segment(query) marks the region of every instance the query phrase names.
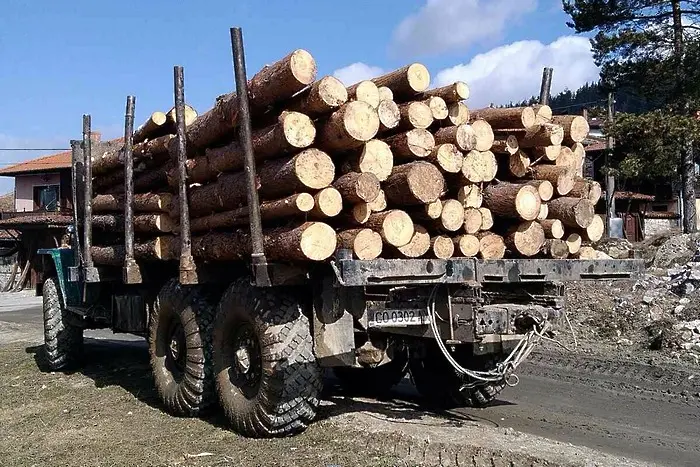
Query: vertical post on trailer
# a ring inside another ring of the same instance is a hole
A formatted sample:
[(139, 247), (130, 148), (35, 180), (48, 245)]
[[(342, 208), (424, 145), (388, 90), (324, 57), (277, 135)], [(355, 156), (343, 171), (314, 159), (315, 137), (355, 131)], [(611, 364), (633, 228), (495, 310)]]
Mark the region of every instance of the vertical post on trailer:
[(80, 140), (71, 140), (71, 172), (73, 219), (73, 227), (74, 231), (72, 241), (74, 242), (75, 260), (74, 267), (79, 268), (82, 264), (82, 254), (80, 236), (82, 220), (84, 215), (83, 208), (83, 201), (81, 193), (78, 187), (84, 187), (84, 178), (83, 174), (84, 166), (84, 159)]
[(184, 110), (184, 71), (182, 66), (174, 66), (174, 84), (177, 145), (177, 163), (179, 207), (180, 239), (179, 280), (181, 284), (198, 284), (198, 278), (195, 264), (191, 251), (191, 238), (187, 184), (186, 161), (187, 161)]
[[(606, 232), (609, 237), (612, 232), (611, 221), (615, 216), (615, 210), (616, 212), (614, 195), (615, 187), (615, 178), (610, 171), (610, 163), (609, 158), (614, 146), (614, 140), (612, 136), (608, 135), (606, 142), (606, 149), (604, 162), (606, 174), (606, 185), (605, 189), (606, 197)], [(614, 115), (614, 111), (613, 107), (614, 103), (614, 97), (612, 92), (608, 93), (607, 112), (607, 125), (611, 125), (613, 123)]]
[(239, 109), (238, 119), (239, 123), (239, 138), (244, 154), (244, 168), (246, 175), (248, 209), (252, 247), (251, 262), (255, 283), (259, 286), (270, 286), (271, 282), (264, 249), (259, 201), (256, 183), (256, 170), (252, 142), (252, 133), (248, 91), (243, 41), (241, 28), (230, 28), (236, 87)]
[(543, 74), (542, 78), (540, 96), (539, 101), (540, 105), (548, 105), (550, 97), (553, 71), (553, 68), (545, 67), (543, 70)]
[(123, 154), (124, 160), (124, 179), (125, 189), (124, 212), (125, 226), (124, 224), (125, 236), (125, 259), (123, 269), (123, 280), (125, 284), (138, 284), (142, 282), (142, 278), (140, 269), (134, 258), (134, 235), (133, 212), (134, 184), (133, 175), (133, 140), (134, 122), (135, 100), (135, 96), (128, 96), (126, 101), (125, 122)]
[(83, 232), (84, 236), (83, 243), (84, 252), (83, 256), (84, 260), (84, 266), (83, 277), (86, 282), (96, 282), (100, 280), (94, 265), (91, 253), (92, 239), (92, 199), (93, 195), (92, 182), (92, 146), (91, 115), (83, 115), (83, 149), (85, 174), (84, 187), (84, 219)]

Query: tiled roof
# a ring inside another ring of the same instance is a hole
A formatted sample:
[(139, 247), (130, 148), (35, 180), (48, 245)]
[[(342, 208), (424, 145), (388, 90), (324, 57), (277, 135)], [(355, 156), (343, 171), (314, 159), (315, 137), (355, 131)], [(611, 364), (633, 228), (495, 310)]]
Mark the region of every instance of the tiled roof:
[(28, 173), (45, 172), (69, 168), (71, 167), (71, 150), (59, 153), (42, 157), (19, 163), (11, 166), (0, 169), (0, 176), (11, 176)]
[(626, 191), (617, 191), (614, 195), (615, 199), (625, 200), (648, 201), (654, 201), (655, 197), (651, 195), (647, 195), (645, 194)]

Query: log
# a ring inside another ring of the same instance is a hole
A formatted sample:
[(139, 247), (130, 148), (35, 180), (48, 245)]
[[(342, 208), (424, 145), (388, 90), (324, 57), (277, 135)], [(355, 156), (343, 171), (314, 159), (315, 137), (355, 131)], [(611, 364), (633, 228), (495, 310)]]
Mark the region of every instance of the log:
[(453, 104), (458, 103), (469, 98), (470, 92), (468, 85), (460, 81), (455, 82), (455, 83), (438, 88), (426, 90), (422, 93), (422, 97), (440, 97), (448, 104)]
[(435, 165), (444, 172), (449, 173), (458, 173), (461, 171), (463, 164), (464, 156), (455, 144), (445, 143), (447, 144), (441, 144), (435, 147), (430, 155), (426, 159)]
[(523, 135), (519, 139), (519, 144), (521, 148), (531, 148), (541, 146), (556, 146), (562, 144), (564, 132), (561, 126), (547, 123), (535, 125), (527, 129)]
[(493, 216), (491, 210), (485, 207), (478, 208), (481, 215), (482, 220), (480, 230), (484, 231), (488, 231), (493, 227), (494, 223)]
[(529, 185), (534, 186), (538, 191), (541, 201), (547, 201), (551, 200), (554, 194), (554, 188), (551, 182), (547, 180), (531, 180), (531, 181), (524, 182)]
[(465, 234), (454, 238), (453, 240), (455, 248), (455, 252), (456, 256), (469, 257), (474, 257), (478, 255), (480, 247), (480, 243), (478, 238), (474, 235)]
[(390, 88), (389, 88), (385, 86), (382, 86), (378, 87), (380, 102), (385, 101), (394, 101), (394, 97), (393, 93)]
[(560, 239), (546, 239), (542, 249), (543, 254), (554, 259), (566, 259), (569, 254), (569, 250), (568, 246), (566, 242)]
[(456, 126), (466, 124), (468, 124), (470, 120), (470, 112), (468, 107), (462, 102), (457, 102), (459, 103), (450, 104), (448, 108), (448, 117), (440, 123), (445, 126)]
[[(271, 160), (261, 165), (258, 171), (261, 186), (258, 193), (264, 198), (275, 198), (296, 192), (319, 190), (328, 186), (332, 183), (335, 177), (335, 167), (330, 157), (324, 152), (315, 148), (309, 148), (289, 158)], [(244, 190), (245, 185), (239, 189)]]
[(399, 210), (391, 210), (372, 214), (371, 213), (365, 225), (380, 234), (384, 242), (395, 247), (400, 247), (409, 243), (413, 236), (414, 232), (414, 226), (412, 220), (406, 212)]
[(578, 160), (585, 161), (586, 157), (586, 151), (584, 145), (581, 143), (575, 143), (570, 148), (573, 152), (577, 159)]
[(376, 176), (379, 181), (385, 181), (389, 176), (393, 168), (393, 156), (391, 148), (388, 144), (380, 140), (373, 139), (364, 144), (361, 149), (357, 150), (345, 156), (345, 162), (342, 169), (343, 172), (353, 171), (363, 173), (370, 173)]
[(391, 175), (384, 183), (384, 191), (388, 202), (397, 205), (417, 205), (430, 203), (438, 199), (444, 190), (444, 179), (438, 168), (428, 162), (420, 161), (400, 165), (395, 167)]
[(380, 183), (378, 179), (374, 174), (370, 173), (350, 172), (333, 181), (333, 186), (341, 195), (344, 201), (354, 204), (365, 202), (367, 203), (372, 201), (378, 196), (380, 189)]
[[(133, 208), (135, 212), (170, 212), (176, 205), (175, 199), (173, 195), (169, 193), (145, 193), (134, 195)], [(92, 208), (94, 213), (113, 212), (123, 212), (125, 207), (124, 204), (126, 198), (122, 195), (101, 194), (94, 197), (92, 201)]]
[(420, 225), (414, 225), (414, 233), (408, 244), (395, 249), (396, 256), (407, 258), (419, 258), (423, 256), (427, 253), (431, 246), (430, 235), (424, 227)]
[(465, 210), (459, 201), (450, 199), (441, 201), (442, 207), (440, 217), (433, 222), (433, 224), (439, 231), (448, 232), (456, 232), (464, 225), (465, 219)]
[[(175, 224), (167, 214), (142, 214), (133, 216), (133, 221), (134, 231), (140, 233), (169, 233), (174, 230)], [(103, 214), (93, 216), (93, 228), (103, 230), (107, 230), (115, 232), (124, 232), (124, 215)]]
[(354, 257), (361, 260), (370, 260), (375, 259), (381, 255), (383, 247), (382, 238), (378, 233), (370, 229), (363, 228), (351, 229), (342, 231), (338, 233), (338, 248), (342, 248), (352, 250)]
[(428, 223), (440, 219), (442, 214), (443, 204), (442, 200), (436, 200), (436, 201), (429, 203), (423, 205), (414, 209), (408, 211), (411, 217), (420, 221)]
[(567, 245), (568, 250), (570, 255), (576, 255), (581, 248), (582, 244), (582, 239), (580, 235), (576, 233), (572, 233), (567, 237), (565, 241)]
[[(134, 177), (134, 188), (135, 192), (154, 191), (167, 187), (169, 183), (168, 175), (174, 164), (171, 160), (159, 167), (153, 168), (145, 172)], [(124, 193), (124, 185), (120, 183), (118, 193)]]
[(340, 216), (339, 220), (339, 224), (348, 224), (352, 225), (359, 226), (366, 224), (369, 219), (372, 212), (369, 206), (369, 203), (360, 203), (352, 207), (352, 208), (348, 213)]
[(605, 228), (605, 222), (603, 216), (595, 215), (591, 223), (587, 228), (583, 229), (577, 229), (576, 232), (585, 240), (589, 242), (596, 243), (600, 241), (604, 234)]
[(495, 139), (491, 149), (495, 154), (510, 154), (508, 155), (516, 154), (519, 150), (519, 146), (518, 141), (516, 136), (511, 134), (504, 139)]
[(483, 182), (489, 182), (495, 178), (498, 170), (498, 165), (494, 154), (490, 151), (482, 152), (474, 150), (465, 155), (461, 172), (461, 176), (464, 182), (476, 183)]
[(339, 215), (342, 210), (343, 202), (340, 192), (332, 187), (328, 187), (321, 190), (313, 196), (314, 202), (313, 207), (309, 213), (309, 217), (315, 219), (322, 219), (335, 217)]
[(559, 116), (560, 115), (552, 117), (552, 123), (562, 126), (564, 133), (564, 144), (570, 145), (583, 142), (588, 135), (590, 130), (589, 124), (584, 116), (572, 115), (565, 115)]
[(532, 156), (537, 159), (543, 159), (551, 162), (556, 161), (560, 154), (563, 146), (557, 145), (553, 146), (540, 146), (532, 148), (531, 151)]
[[(227, 211), (241, 206), (247, 204), (246, 179), (245, 172), (236, 172), (232, 173), (222, 174), (216, 181), (207, 185), (192, 187), (189, 193), (189, 209), (191, 217), (200, 217), (215, 212)], [(258, 179), (257, 184), (259, 189), (260, 183)]]
[(380, 102), (380, 98), (378, 88), (372, 81), (364, 80), (366, 81), (361, 81), (347, 88), (347, 94), (350, 101), (359, 101), (367, 103), (374, 109), (378, 108)]
[(468, 208), (470, 207), (479, 208), (482, 206), (483, 200), (481, 188), (477, 185), (466, 185), (460, 186), (457, 192), (457, 199), (462, 203), (463, 207)]
[(577, 253), (576, 258), (580, 259), (589, 260), (594, 260), (601, 259), (601, 257), (604, 253), (597, 251), (595, 248), (587, 246), (582, 246)]
[(399, 105), (400, 115), (400, 121), (397, 129), (406, 131), (412, 129), (427, 129), (434, 121), (431, 109), (428, 105), (422, 102), (413, 101)]
[(550, 217), (560, 219), (565, 226), (585, 229), (592, 223), (595, 215), (593, 205), (589, 200), (576, 198), (562, 197), (550, 201), (549, 204)]
[(543, 228), (545, 233), (545, 237), (551, 239), (561, 239), (564, 237), (565, 231), (563, 223), (558, 219), (545, 219), (539, 221)]
[(350, 150), (359, 147), (364, 143), (372, 139), (379, 131), (379, 118), (376, 110), (367, 103), (359, 101), (353, 101), (346, 104), (332, 114), (318, 127), (317, 142), (319, 147), (334, 151)]
[(154, 135), (158, 136), (158, 133), (162, 131), (162, 127), (166, 124), (167, 118), (165, 113), (156, 111), (152, 113), (147, 120), (134, 131), (133, 136), (133, 143), (136, 144), (151, 138)]
[(549, 213), (548, 206), (546, 203), (542, 203), (540, 207), (540, 211), (537, 217), (537, 220), (543, 220), (547, 219)]
[(430, 243), (430, 247), (429, 252), (431, 257), (441, 259), (449, 259), (454, 255), (455, 249), (454, 243), (452, 238), (445, 236), (442, 235), (431, 238)]
[(373, 201), (367, 203), (369, 208), (373, 212), (379, 212), (383, 211), (387, 209), (387, 202), (386, 197), (384, 191), (380, 189), (379, 194)]
[(558, 195), (563, 196), (567, 195), (573, 187), (575, 178), (572, 169), (568, 167), (559, 167), (551, 165), (540, 164), (531, 167), (531, 177), (538, 180), (547, 180), (552, 184)]
[(577, 177), (574, 182), (573, 188), (568, 194), (570, 197), (583, 198), (590, 200), (594, 205), (598, 203), (602, 195), (602, 187), (598, 182)]
[(325, 76), (312, 84), (284, 104), (285, 108), (290, 111), (295, 111), (313, 117), (319, 117), (333, 112), (348, 101), (348, 93), (342, 82), (333, 76)]
[(533, 108), (535, 112), (536, 116), (536, 124), (552, 123), (553, 116), (553, 112), (550, 106), (546, 105), (534, 105)]
[(399, 157), (413, 159), (419, 159), (428, 157), (435, 146), (435, 140), (433, 136), (428, 130), (422, 129), (414, 129), (409, 131), (391, 136), (384, 139), (384, 142), (389, 145), (394, 156)]
[[(259, 112), (274, 104), (288, 99), (312, 83), (315, 79), (317, 69), (313, 58), (306, 50), (298, 49), (271, 65), (265, 67), (253, 76), (248, 84), (250, 109), (254, 113)], [(238, 100), (235, 93), (229, 93), (218, 97), (213, 108), (198, 117), (186, 130), (189, 151), (193, 153), (204, 148), (223, 142), (236, 126), (238, 118)]]
[(530, 160), (528, 156), (523, 151), (519, 151), (514, 154), (510, 154), (508, 157), (508, 174), (513, 177), (518, 178), (522, 178), (526, 176), (528, 172), (530, 165)]
[(459, 149), (463, 151), (470, 151), (474, 149), (476, 145), (476, 136), (471, 125), (465, 124), (464, 125), (452, 126), (441, 128), (434, 132), (434, 140), (436, 145), (445, 144), (454, 144)]
[(484, 221), (481, 210), (478, 208), (463, 208), (462, 216), (463, 220), (462, 226), (467, 234), (474, 234), (481, 230), (482, 230), (483, 221)]
[(431, 96), (421, 102), (425, 103), (430, 108), (432, 116), (434, 120), (444, 120), (449, 116), (449, 112), (447, 103), (441, 97), (435, 96)]
[(483, 190), (484, 206), (490, 209), (493, 214), (507, 218), (522, 219), (528, 221), (532, 221), (536, 219), (540, 211), (541, 201), (537, 189), (528, 185), (515, 184), (504, 182), (488, 186)]
[(518, 108), (487, 108), (471, 111), (471, 119), (482, 119), (488, 122), (492, 128), (499, 129), (528, 129), (536, 123), (536, 115), (534, 109), (530, 107), (522, 107)]
[(393, 100), (382, 100), (379, 104), (377, 111), (380, 124), (379, 132), (384, 132), (395, 129), (399, 126), (401, 116), (399, 107)]
[[(308, 222), (299, 226), (268, 229), (263, 230), (263, 243), (267, 259), (276, 260), (299, 261), (323, 261), (330, 257), (335, 251), (337, 244), (337, 237), (335, 231), (329, 226), (320, 222)], [(251, 243), (250, 234), (248, 228), (245, 228), (226, 233), (214, 232), (192, 237), (192, 253), (195, 259), (206, 261), (233, 261), (247, 259), (251, 252)]]
[[(176, 259), (177, 247), (173, 241), (173, 237), (165, 237), (161, 236), (144, 242), (138, 242), (134, 244), (134, 256), (137, 261), (160, 261)], [(93, 261), (96, 265), (109, 266), (123, 266), (126, 257), (124, 245), (114, 245), (112, 246), (92, 246), (90, 250)]]
[(579, 177), (583, 177), (583, 166), (584, 160), (580, 157), (574, 151), (567, 147), (562, 147), (561, 153), (555, 162), (555, 165), (565, 167), (571, 167), (574, 172), (575, 176)]
[[(174, 105), (166, 115), (167, 120), (166, 123), (166, 131), (172, 134), (176, 134), (177, 130), (176, 111)], [(190, 125), (197, 119), (198, 115), (197, 111), (189, 105), (185, 104), (184, 107), (184, 115), (185, 127)]]
[(414, 63), (384, 75), (371, 80), (378, 86), (385, 86), (391, 89), (396, 98), (407, 100), (424, 91), (428, 88), (430, 81), (430, 74), (428, 70), (424, 65), (418, 63)]
[(522, 223), (511, 229), (504, 239), (507, 247), (511, 251), (526, 257), (531, 257), (539, 253), (545, 241), (545, 234), (541, 225), (536, 220)]
[[(314, 199), (309, 193), (300, 193), (282, 199), (262, 202), (260, 204), (260, 213), (263, 221), (294, 217), (299, 217), (311, 211), (314, 206)], [(249, 217), (248, 206), (232, 210), (213, 214), (204, 217), (192, 218), (190, 224), (190, 228), (192, 232), (196, 232), (209, 231), (222, 228), (249, 224)]]
[(503, 238), (499, 235), (488, 232), (481, 232), (476, 235), (480, 242), (479, 251), (479, 257), (483, 259), (501, 259), (505, 257), (506, 246)]
[(475, 141), (474, 149), (483, 152), (490, 150), (495, 140), (495, 136), (492, 127), (484, 120), (476, 120), (471, 125), (474, 131)]

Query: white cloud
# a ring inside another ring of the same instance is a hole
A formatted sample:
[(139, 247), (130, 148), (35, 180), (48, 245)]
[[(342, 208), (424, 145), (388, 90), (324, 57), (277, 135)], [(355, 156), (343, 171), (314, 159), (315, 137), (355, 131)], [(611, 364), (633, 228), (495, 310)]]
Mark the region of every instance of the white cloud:
[(435, 54), (457, 49), (464, 49), (483, 40), (499, 37), (506, 26), (512, 26), (520, 16), (534, 11), (537, 6), (537, 0), (428, 0), (419, 12), (404, 19), (394, 31), (391, 48), (400, 54), (413, 56)]
[(374, 66), (371, 66), (361, 62), (357, 62), (337, 70), (332, 74), (347, 86), (354, 84), (360, 81), (367, 80), (382, 75), (384, 72), (382, 68)]
[(552, 87), (552, 95), (567, 89), (575, 90), (586, 82), (598, 80), (599, 71), (593, 60), (588, 39), (575, 36), (564, 36), (547, 45), (535, 40), (521, 41), (496, 48), (474, 57), (469, 63), (442, 70), (436, 76), (436, 86), (445, 85), (460, 80), (470, 85), (471, 95), (468, 106), (475, 108), (487, 106), (491, 103), (498, 105), (514, 101), (519, 101), (539, 94), (542, 73), (542, 69), (546, 66), (554, 68)]

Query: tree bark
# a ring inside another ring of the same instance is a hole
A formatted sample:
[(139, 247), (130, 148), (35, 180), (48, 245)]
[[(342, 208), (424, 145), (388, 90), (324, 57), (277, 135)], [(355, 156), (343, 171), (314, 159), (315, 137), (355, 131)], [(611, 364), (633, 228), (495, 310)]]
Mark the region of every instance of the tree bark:
[(433, 120), (442, 120), (446, 119), (449, 115), (449, 111), (448, 106), (444, 99), (440, 97), (436, 96), (431, 96), (424, 100), (421, 101), (426, 104), (430, 109)]
[(483, 202), (483, 198), (481, 189), (478, 185), (472, 184), (467, 185), (459, 186), (457, 193), (457, 199), (462, 203), (463, 207), (467, 208), (469, 207), (480, 208)]
[(588, 122), (583, 116), (577, 115), (565, 115), (561, 116), (554, 116), (552, 119), (552, 123), (562, 126), (564, 133), (564, 137), (563, 144), (570, 145), (583, 142), (588, 135), (590, 130)]
[(456, 256), (469, 257), (474, 257), (478, 255), (480, 247), (480, 243), (478, 238), (474, 235), (467, 234), (456, 237), (453, 240), (455, 248), (455, 252)]
[(345, 160), (342, 169), (343, 172), (351, 172), (370, 173), (375, 175), (379, 181), (385, 181), (389, 176), (393, 168), (393, 156), (391, 148), (388, 144), (383, 141), (373, 139), (364, 144), (362, 148), (344, 156)]
[[(396, 129), (399, 125), (401, 117), (399, 106), (392, 100), (381, 100), (377, 109), (378, 116), (380, 124), (380, 132), (384, 132)], [(382, 89), (388, 89), (387, 87)]]
[(431, 153), (436, 143), (435, 139), (431, 133), (427, 130), (421, 129), (416, 129), (401, 133), (383, 139), (390, 147), (395, 157), (414, 159), (420, 159), (428, 157)]
[(551, 162), (556, 161), (560, 154), (563, 146), (557, 145), (554, 146), (540, 146), (532, 148), (531, 151), (532, 156), (537, 159), (543, 159)]
[(309, 217), (319, 220), (338, 216), (342, 210), (343, 201), (340, 193), (334, 187), (329, 187), (321, 190), (314, 195), (314, 204), (313, 208), (309, 213)]
[(460, 81), (455, 82), (455, 83), (438, 88), (426, 90), (422, 93), (421, 97), (440, 97), (448, 104), (453, 104), (458, 103), (469, 98), (470, 92), (468, 85)]
[(376, 110), (367, 103), (359, 101), (354, 101), (347, 103), (333, 113), (324, 121), (319, 124), (316, 142), (319, 147), (333, 151), (341, 151), (355, 149), (375, 137), (379, 129), (379, 118)]
[(417, 220), (420, 222), (424, 222), (428, 225), (433, 223), (433, 221), (439, 220), (442, 214), (443, 205), (442, 200), (436, 200), (436, 201), (422, 205), (422, 206), (411, 209), (407, 211), (412, 219)]
[(483, 259), (501, 259), (505, 257), (506, 246), (503, 238), (499, 235), (488, 232), (481, 232), (477, 234), (477, 238), (479, 238), (480, 245), (479, 250), (479, 257)]
[(427, 162), (420, 161), (396, 166), (391, 175), (384, 184), (384, 191), (388, 202), (398, 205), (417, 205), (429, 203), (438, 199), (444, 190), (444, 178), (438, 169), (433, 165)]
[(536, 124), (536, 118), (535, 111), (530, 107), (523, 107), (519, 108), (487, 108), (471, 111), (471, 117), (474, 119), (482, 119), (488, 122), (493, 128), (500, 129), (527, 129)]
[(407, 100), (426, 90), (430, 82), (430, 75), (428, 70), (423, 64), (415, 63), (371, 80), (378, 86), (385, 86), (391, 89), (395, 97), (402, 100)]
[(372, 81), (365, 80), (355, 84), (347, 88), (347, 92), (349, 100), (354, 101), (360, 101), (369, 104), (372, 108), (377, 109), (380, 101), (380, 98), (378, 88)]
[(445, 144), (441, 144), (435, 147), (430, 155), (426, 159), (435, 165), (445, 173), (458, 173), (461, 171), (463, 164), (464, 156), (454, 144), (447, 143)]
[(151, 139), (154, 134), (158, 136), (167, 120), (165, 113), (161, 112), (153, 112), (146, 121), (135, 130), (133, 136), (133, 143), (137, 144), (147, 139)]
[(399, 210), (391, 210), (382, 212), (370, 214), (369, 218), (365, 225), (380, 234), (386, 244), (396, 247), (400, 247), (409, 243), (414, 233), (414, 226), (412, 220), (406, 212)]
[(511, 176), (509, 177), (522, 178), (527, 175), (530, 165), (530, 160), (528, 156), (523, 151), (519, 151), (514, 154), (508, 155), (508, 166), (507, 174)]
[(452, 126), (437, 129), (434, 133), (435, 144), (454, 144), (459, 149), (463, 151), (470, 151), (474, 149), (476, 145), (476, 136), (472, 127), (468, 124), (463, 124), (465, 125)]
[(541, 225), (536, 220), (522, 223), (510, 230), (508, 234), (505, 238), (505, 242), (508, 249), (521, 255), (528, 257), (534, 256), (539, 253), (545, 241), (545, 234)]
[[(176, 259), (176, 246), (173, 241), (173, 237), (157, 237), (146, 242), (134, 244), (134, 256), (137, 261), (163, 261)], [(123, 266), (126, 257), (124, 245), (114, 245), (112, 246), (92, 246), (90, 251), (95, 265), (112, 266)]]
[(345, 230), (338, 233), (338, 247), (341, 248), (352, 250), (355, 258), (362, 260), (371, 260), (380, 256), (383, 248), (383, 244), (381, 236), (376, 232), (367, 228)]
[(547, 239), (544, 244), (542, 248), (542, 253), (546, 256), (550, 257), (554, 259), (565, 259), (569, 256), (569, 251), (568, 246), (566, 242), (560, 239)]
[[(176, 199), (171, 193), (144, 193), (142, 194), (135, 194), (133, 206), (135, 212), (161, 212), (168, 213), (176, 206)], [(115, 212), (123, 212), (125, 207), (124, 205), (125, 199), (124, 195), (116, 195), (104, 194), (95, 196), (92, 201), (92, 208), (94, 213)]]
[(512, 155), (518, 153), (519, 149), (518, 141), (516, 136), (512, 134), (503, 139), (495, 139), (491, 149), (495, 154), (507, 154)]
[(492, 128), (490, 124), (484, 120), (476, 120), (471, 124), (475, 137), (475, 143), (474, 148), (479, 151), (483, 152), (490, 151), (495, 140), (495, 136)]
[(584, 198), (589, 200), (596, 206), (602, 195), (602, 187), (598, 182), (581, 178), (576, 178), (572, 189), (568, 194), (568, 196), (578, 198)]
[(429, 252), (431, 257), (441, 259), (447, 259), (451, 258), (454, 254), (455, 250), (455, 246), (452, 238), (445, 236), (442, 235), (431, 238), (431, 244)]
[(404, 258), (419, 258), (426, 255), (431, 246), (429, 233), (422, 225), (414, 225), (414, 233), (408, 244), (397, 248), (392, 248), (396, 256)]
[(542, 226), (545, 233), (545, 237), (549, 239), (561, 239), (564, 237), (565, 231), (563, 223), (558, 219), (545, 219), (539, 221)]
[(333, 187), (339, 191), (344, 201), (354, 204), (365, 202), (367, 203), (372, 201), (379, 195), (380, 187), (380, 183), (378, 179), (374, 174), (370, 173), (349, 172), (335, 180)]
[(593, 205), (589, 200), (576, 198), (563, 197), (551, 200), (548, 204), (551, 218), (560, 219), (565, 226), (577, 228), (587, 228), (593, 221), (594, 215), (594, 209)]
[(348, 93), (343, 83), (333, 76), (325, 76), (311, 85), (288, 101), (283, 105), (287, 110), (299, 112), (307, 115), (311, 117), (319, 117), (333, 112), (348, 101)]
[(462, 225), (459, 227), (463, 226), (464, 230), (467, 234), (474, 234), (481, 230), (482, 230), (483, 219), (482, 212), (477, 208), (461, 208), (463, 209), (462, 213), (463, 221)]
[(433, 123), (434, 119), (430, 108), (426, 103), (414, 101), (399, 105), (400, 117), (400, 121), (397, 128), (400, 130), (407, 131), (413, 129), (426, 129)]
[(503, 182), (498, 184), (487, 186), (484, 190), (483, 194), (484, 200), (484, 205), (492, 211), (496, 215), (508, 218), (522, 219), (528, 221), (536, 220), (540, 210), (541, 202), (537, 189), (528, 185), (514, 184)]
[[(201, 217), (216, 212), (227, 211), (247, 204), (246, 177), (244, 172), (236, 172), (228, 174), (222, 174), (216, 181), (206, 185), (191, 188), (189, 194), (189, 209), (191, 217)], [(260, 187), (259, 178), (256, 183), (258, 188)]]
[(525, 132), (519, 140), (519, 144), (521, 148), (531, 148), (541, 146), (554, 146), (561, 145), (563, 141), (564, 133), (561, 126), (548, 123), (535, 125), (526, 130)]
[(563, 196), (567, 195), (573, 189), (575, 178), (573, 170), (568, 167), (559, 167), (551, 165), (539, 164), (541, 165), (536, 165), (531, 168), (531, 177), (538, 180), (547, 180), (552, 184), (558, 195)]
[[(133, 221), (134, 231), (140, 233), (169, 233), (174, 230), (175, 224), (167, 214), (141, 214), (134, 216)], [(111, 214), (93, 215), (93, 227), (102, 230), (107, 230), (115, 232), (124, 232), (124, 216)]]

